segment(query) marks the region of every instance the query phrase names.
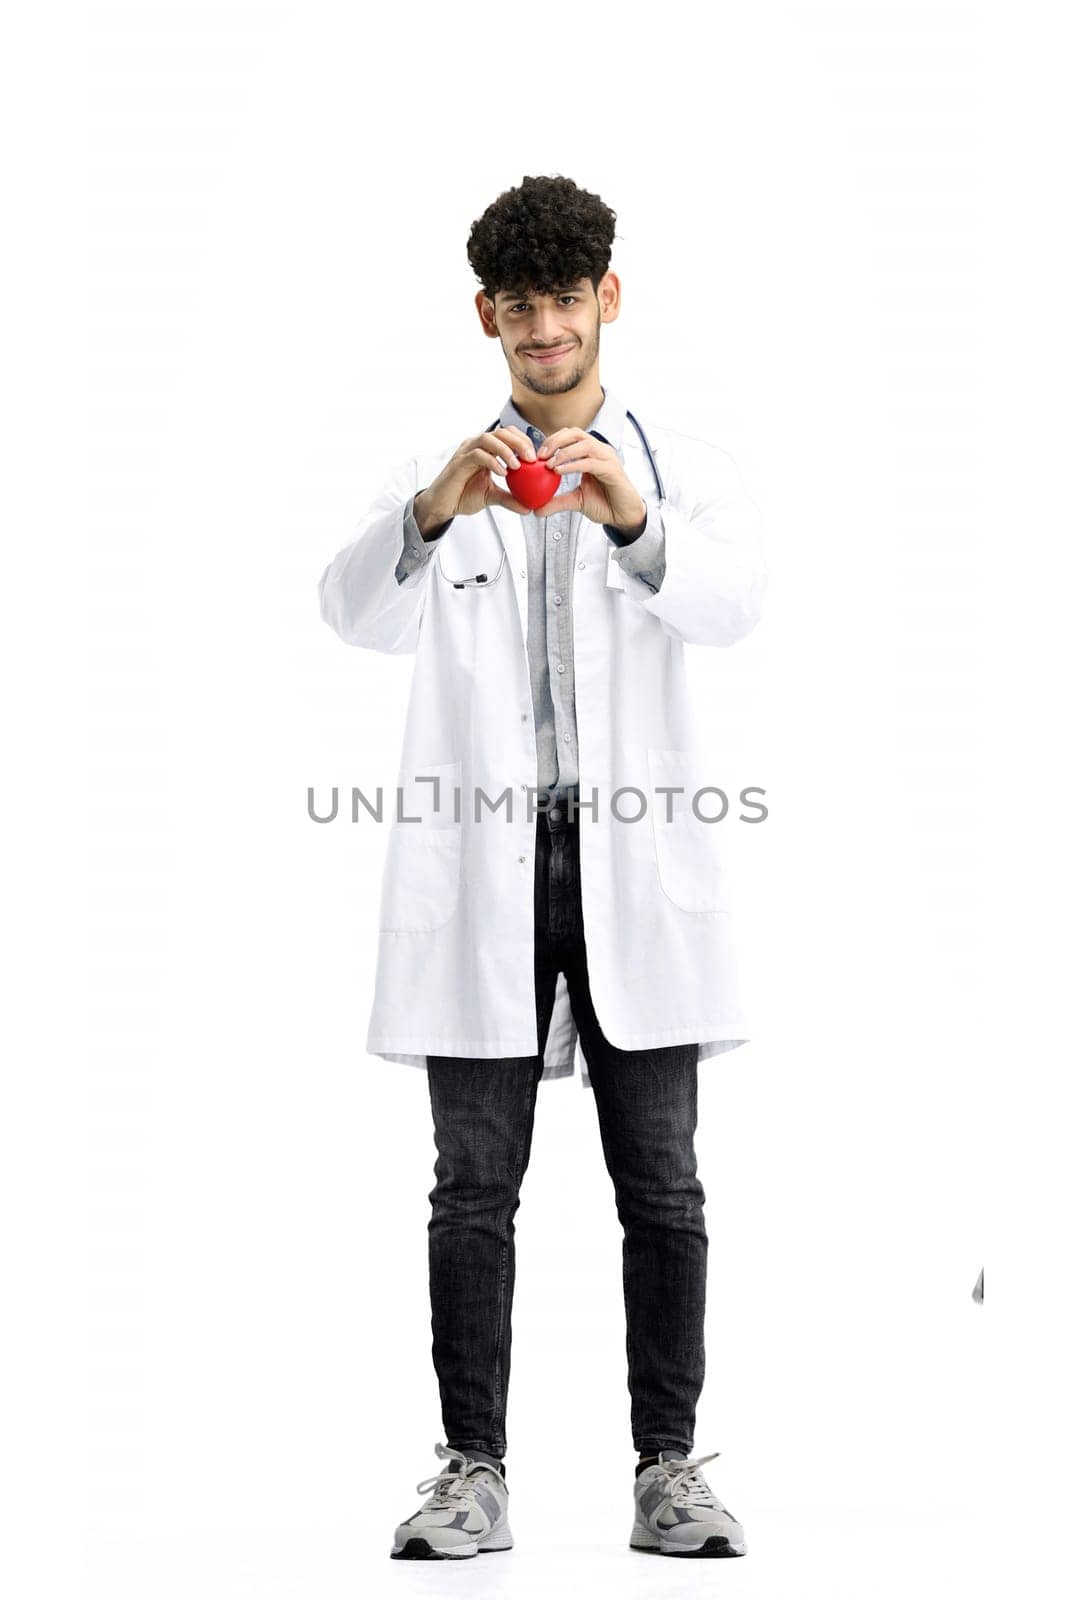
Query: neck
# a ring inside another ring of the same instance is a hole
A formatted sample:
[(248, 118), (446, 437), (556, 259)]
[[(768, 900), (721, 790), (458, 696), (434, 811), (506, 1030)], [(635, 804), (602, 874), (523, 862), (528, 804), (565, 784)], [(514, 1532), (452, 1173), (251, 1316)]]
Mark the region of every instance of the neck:
[(598, 373), (594, 371), (585, 375), (580, 384), (574, 388), (558, 395), (541, 395), (513, 384), (511, 399), (514, 406), (524, 420), (538, 428), (546, 436), (564, 427), (575, 427), (585, 430), (590, 426), (603, 404), (605, 396)]

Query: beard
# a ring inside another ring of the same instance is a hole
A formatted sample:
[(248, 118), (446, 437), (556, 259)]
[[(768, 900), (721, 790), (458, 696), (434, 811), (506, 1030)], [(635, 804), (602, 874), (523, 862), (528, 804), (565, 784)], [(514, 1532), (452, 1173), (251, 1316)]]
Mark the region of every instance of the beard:
[(521, 356), (516, 356), (517, 366), (508, 361), (513, 374), (526, 388), (539, 395), (555, 395), (569, 392), (578, 387), (597, 361), (599, 350), (601, 320), (598, 316), (591, 343), (587, 345), (579, 344), (560, 369), (548, 368), (542, 371)]

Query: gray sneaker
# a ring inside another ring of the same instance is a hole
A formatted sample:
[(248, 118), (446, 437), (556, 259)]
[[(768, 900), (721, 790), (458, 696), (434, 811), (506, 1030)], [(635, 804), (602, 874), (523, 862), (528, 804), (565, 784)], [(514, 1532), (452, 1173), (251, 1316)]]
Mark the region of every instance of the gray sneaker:
[(697, 1458), (664, 1460), (662, 1451), (658, 1462), (648, 1465), (635, 1480), (635, 1519), (630, 1538), (630, 1548), (673, 1556), (704, 1557), (742, 1556), (746, 1551), (742, 1526), (713, 1494), (700, 1469), (701, 1464), (715, 1458), (719, 1452)]
[(396, 1528), (391, 1558), (415, 1560), (467, 1559), (480, 1553), (511, 1549), (513, 1542), (508, 1522), (508, 1491), (502, 1474), (490, 1463), (472, 1460), (460, 1451), (437, 1442), (434, 1453), (447, 1462), (458, 1461), (458, 1468), (448, 1467), (417, 1485), (416, 1492), (422, 1494), (432, 1487), (432, 1492), (421, 1508)]

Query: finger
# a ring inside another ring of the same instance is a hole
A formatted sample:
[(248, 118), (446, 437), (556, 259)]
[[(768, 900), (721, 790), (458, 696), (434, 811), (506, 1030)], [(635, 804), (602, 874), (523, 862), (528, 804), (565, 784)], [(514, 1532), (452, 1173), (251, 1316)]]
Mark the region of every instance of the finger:
[(567, 427), (555, 431), (547, 436), (537, 451), (539, 458), (550, 452), (563, 443), (571, 443), (578, 439), (582, 439), (588, 437), (583, 430), (573, 427)]
[(487, 450), (507, 462), (508, 467), (517, 467), (520, 457), (510, 439), (502, 437), (502, 429), (492, 434), (480, 434), (475, 442), (480, 450)]
[(503, 430), (483, 435), (482, 441), (494, 449), (495, 453), (507, 462), (508, 466), (514, 468), (520, 464), (522, 456), (521, 440), (514, 440), (506, 436)]
[(609, 446), (600, 447), (596, 442), (584, 440), (560, 447), (547, 458), (547, 464), (557, 470), (573, 470), (573, 466), (576, 461), (583, 458), (591, 458), (606, 462), (617, 462), (617, 456)]
[(513, 424), (493, 431), (493, 436), (498, 436), (504, 439), (525, 459), (535, 459), (536, 452), (532, 441), (527, 434)]
[(614, 457), (584, 455), (575, 457), (558, 457), (548, 464), (561, 474), (577, 472), (584, 472), (601, 479), (606, 479), (612, 476), (610, 467)]
[(516, 426), (512, 426), (510, 432), (518, 441), (517, 447), (525, 459), (536, 460), (536, 446), (526, 431)]
[(495, 473), (499, 476), (504, 476), (508, 470), (512, 470), (518, 464), (517, 460), (507, 460), (503, 465), (498, 455), (490, 450), (478, 447), (469, 452), (466, 460), (471, 464), (487, 467), (491, 473)]
[(510, 450), (486, 450), (481, 446), (473, 452), (475, 461), (483, 461), (491, 472), (496, 472), (499, 477), (507, 472), (512, 472), (523, 464)]

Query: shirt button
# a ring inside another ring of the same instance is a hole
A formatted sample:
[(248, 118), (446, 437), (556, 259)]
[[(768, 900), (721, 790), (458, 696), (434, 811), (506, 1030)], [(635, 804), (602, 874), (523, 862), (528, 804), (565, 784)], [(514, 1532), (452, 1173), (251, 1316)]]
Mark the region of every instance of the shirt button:
[(554, 604), (558, 606), (562, 603), (561, 596), (557, 594), (554, 597)]
[(584, 569), (585, 565), (584, 561), (579, 561), (577, 565), (578, 565), (579, 569)]
[(521, 863), (525, 863), (526, 858), (525, 855), (520, 855), (517, 860)]
[(520, 574), (521, 578), (525, 578), (526, 574), (526, 573), (525, 569), (521, 569)]
[(521, 715), (521, 720), (526, 721), (528, 720), (528, 713), (523, 712)]
[(553, 532), (553, 539), (558, 541), (562, 536), (561, 531), (557, 530)]
[(553, 807), (548, 814), (551, 821), (559, 821), (562, 815), (562, 811), (558, 808)]
[(565, 663), (561, 662), (557, 664), (557, 671), (561, 673), (565, 670)]
[(565, 733), (563, 737), (565, 742), (571, 742), (571, 737), (569, 733)]

